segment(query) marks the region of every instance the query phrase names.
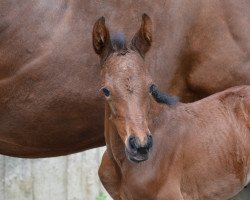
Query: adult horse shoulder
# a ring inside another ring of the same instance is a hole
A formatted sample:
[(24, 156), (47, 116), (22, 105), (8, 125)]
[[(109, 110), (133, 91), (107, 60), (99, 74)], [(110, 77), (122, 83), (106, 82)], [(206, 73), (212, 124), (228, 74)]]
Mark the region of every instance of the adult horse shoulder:
[[(153, 200), (178, 200), (182, 199), (189, 200), (227, 200), (233, 197), (248, 184), (250, 175), (250, 86), (239, 86), (213, 95), (197, 102), (186, 104), (178, 103), (176, 98), (161, 93), (153, 81), (147, 69), (144, 65), (144, 58), (152, 43), (152, 25), (150, 19), (145, 13), (142, 17), (141, 27), (132, 40), (130, 45), (126, 44), (123, 37), (118, 40), (111, 40), (104, 18), (100, 18), (95, 24), (93, 30), (93, 45), (96, 52), (100, 57), (102, 62), (102, 70), (101, 77), (103, 86), (102, 90), (106, 98), (105, 113), (105, 138), (107, 146), (99, 171), (100, 178), (105, 188), (115, 200), (138, 200), (142, 199)], [(167, 105), (160, 105), (156, 103), (162, 103)]]

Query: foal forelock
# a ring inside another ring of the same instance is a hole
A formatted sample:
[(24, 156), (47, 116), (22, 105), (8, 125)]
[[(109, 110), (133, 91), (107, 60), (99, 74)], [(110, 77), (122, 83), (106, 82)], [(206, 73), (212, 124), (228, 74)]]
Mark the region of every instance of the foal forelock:
[(112, 33), (111, 36), (111, 41), (113, 49), (115, 52), (119, 52), (119, 55), (125, 55), (128, 51), (127, 47), (124, 33), (119, 32), (117, 33)]

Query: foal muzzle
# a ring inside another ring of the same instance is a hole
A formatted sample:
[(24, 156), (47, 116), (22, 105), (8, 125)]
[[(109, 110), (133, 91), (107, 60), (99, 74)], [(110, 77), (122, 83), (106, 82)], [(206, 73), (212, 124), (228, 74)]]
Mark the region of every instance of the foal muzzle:
[(127, 140), (125, 150), (127, 158), (132, 161), (138, 163), (144, 161), (146, 161), (148, 158), (149, 152), (150, 152), (153, 146), (153, 139), (151, 134), (147, 134), (144, 139), (145, 140), (141, 142), (138, 137), (134, 136), (129, 136)]

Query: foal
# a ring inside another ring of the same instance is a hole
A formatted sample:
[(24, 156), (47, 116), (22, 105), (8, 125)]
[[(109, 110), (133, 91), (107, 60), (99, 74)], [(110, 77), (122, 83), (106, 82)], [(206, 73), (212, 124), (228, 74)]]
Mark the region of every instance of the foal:
[(130, 47), (126, 47), (123, 35), (117, 35), (114, 40), (110, 38), (108, 29), (106, 28), (104, 18), (100, 18), (95, 24), (93, 30), (93, 45), (96, 53), (100, 55), (102, 67), (101, 75), (103, 84), (102, 91), (106, 97), (105, 114), (105, 136), (107, 149), (103, 156), (102, 162), (99, 171), (100, 178), (104, 186), (112, 197), (117, 200), (227, 200), (237, 194), (250, 180), (250, 86), (244, 86), (232, 88), (197, 102), (189, 104), (178, 103), (176, 98), (162, 94), (153, 83), (143, 61), (145, 54), (150, 48), (152, 41), (151, 19), (143, 14), (141, 27), (132, 40)]

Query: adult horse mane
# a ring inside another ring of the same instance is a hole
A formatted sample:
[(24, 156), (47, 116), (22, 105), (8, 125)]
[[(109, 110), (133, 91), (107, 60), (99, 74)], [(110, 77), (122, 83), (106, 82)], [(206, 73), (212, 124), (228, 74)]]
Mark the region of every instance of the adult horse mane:
[(101, 67), (102, 90), (106, 100), (105, 107), (105, 139), (107, 148), (104, 154), (99, 171), (100, 178), (104, 186), (112, 197), (116, 200), (139, 200), (143, 199), (152, 200), (198, 200), (202, 199), (211, 200), (217, 199), (226, 200), (232, 198), (249, 183), (250, 177), (250, 86), (238, 86), (213, 95), (196, 102), (187, 104), (177, 103), (176, 98), (161, 93), (157, 88), (144, 63), (144, 58), (152, 43), (151, 20), (145, 13), (142, 17), (142, 25), (132, 40), (131, 45), (127, 53), (122, 56), (118, 52), (114, 51), (109, 37), (109, 32), (102, 17), (93, 26), (93, 46), (101, 60), (105, 59)]

